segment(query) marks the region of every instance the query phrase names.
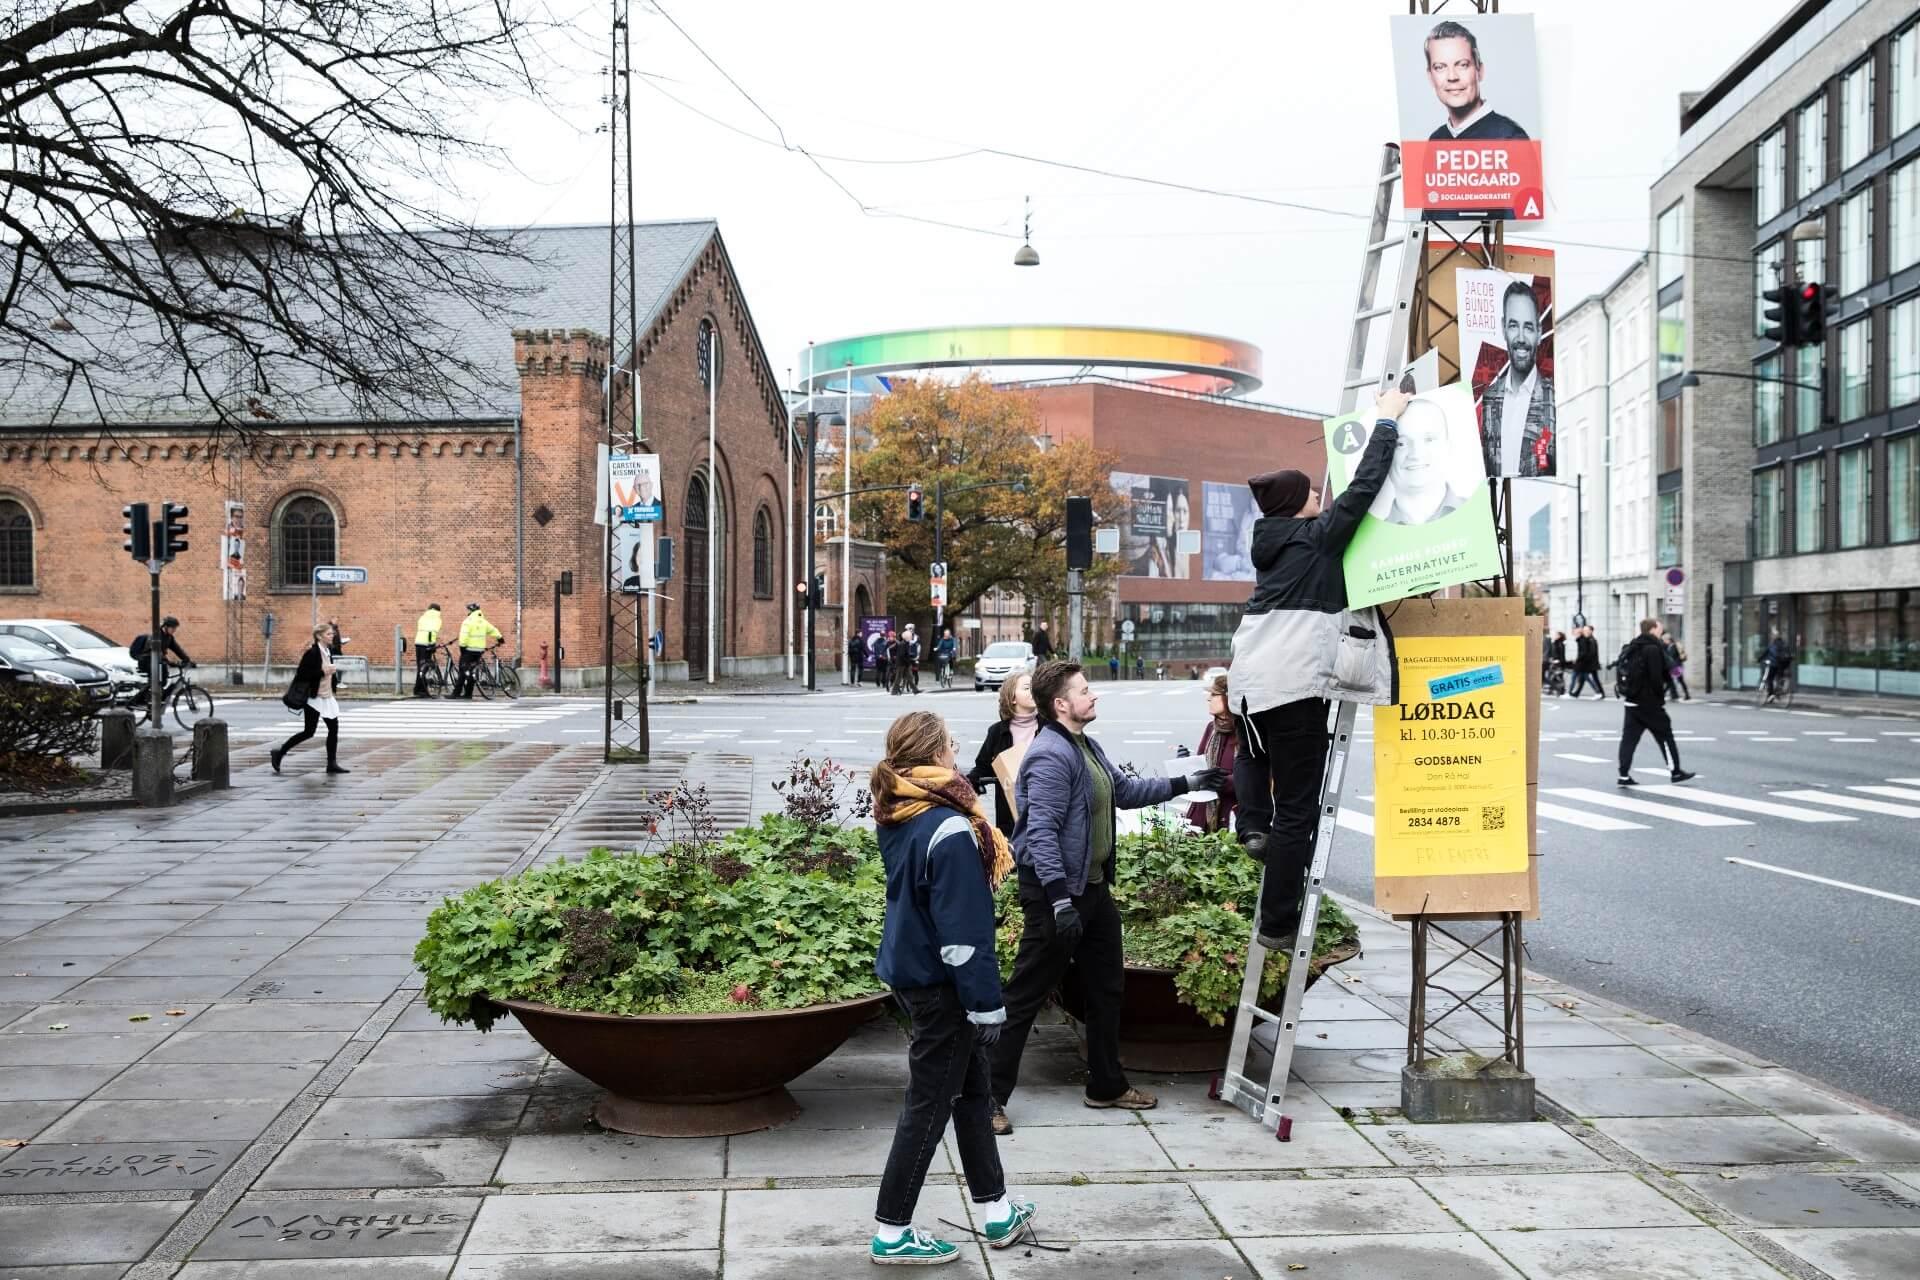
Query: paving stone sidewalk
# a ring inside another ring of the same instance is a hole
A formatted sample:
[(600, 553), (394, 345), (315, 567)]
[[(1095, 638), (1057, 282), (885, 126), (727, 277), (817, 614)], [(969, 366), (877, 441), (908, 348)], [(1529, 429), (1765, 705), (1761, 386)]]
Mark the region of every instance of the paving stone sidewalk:
[[(426, 912), (444, 893), (555, 855), (639, 839), (637, 795), (685, 775), (708, 781), (729, 821), (772, 802), (745, 759), (702, 754), (609, 773), (591, 749), (546, 744), (350, 742), (351, 776), (328, 780), (297, 753), (277, 779), (256, 747), (236, 755), (233, 790), (175, 809), (0, 821), (0, 1279), (232, 1278), (784, 1280), (855, 1276), (905, 1072), (904, 1042), (891, 1021), (875, 1021), (794, 1087), (806, 1110), (789, 1127), (730, 1139), (650, 1140), (594, 1131), (587, 1118), (594, 1091), (507, 1022), (488, 1036), (443, 1026), (419, 1004), (409, 956)], [(1019, 1130), (1000, 1147), (1017, 1187), (1039, 1202), (1041, 1237), (1072, 1252), (966, 1249), (951, 1275), (1056, 1278), (1390, 1280), (1817, 1277), (1863, 1280), (1920, 1275), (1920, 1130), (1779, 1069), (1543, 980), (1528, 984), (1528, 1064), (1539, 1079), (1544, 1117), (1526, 1125), (1408, 1126), (1396, 1115), (1409, 965), (1405, 930), (1359, 909), (1366, 952), (1313, 991), (1289, 1097), (1294, 1139), (1283, 1145), (1235, 1111), (1207, 1101), (1204, 1077), (1142, 1078), (1163, 1106), (1141, 1115), (1084, 1109), (1071, 1028), (1041, 1027), (1010, 1110)], [(937, 1158), (919, 1220), (969, 1220), (952, 1152)]]

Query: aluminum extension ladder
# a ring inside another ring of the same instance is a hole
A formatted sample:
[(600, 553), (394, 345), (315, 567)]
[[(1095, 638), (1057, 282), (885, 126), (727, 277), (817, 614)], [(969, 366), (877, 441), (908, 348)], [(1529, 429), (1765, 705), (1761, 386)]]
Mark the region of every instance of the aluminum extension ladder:
[[(1215, 1081), (1209, 1095), (1237, 1106), (1283, 1141), (1290, 1141), (1291, 1119), (1282, 1111), (1324, 889), (1323, 884), (1338, 826), (1341, 790), (1351, 747), (1356, 703), (1343, 701), (1335, 703), (1331, 743), (1319, 797), (1319, 816), (1313, 860), (1306, 874), (1299, 929), (1291, 946), (1291, 960), (1280, 1013), (1260, 1008), (1260, 987), (1269, 950), (1258, 941), (1257, 910), (1225, 1070)], [(1353, 412), (1363, 391), (1386, 386), (1404, 367), (1411, 309), (1425, 251), (1425, 227), (1418, 223), (1401, 225), (1395, 198), (1401, 171), (1398, 145), (1388, 144), (1384, 152), (1353, 318), (1348, 361), (1342, 384), (1341, 413)], [(1380, 303), (1377, 296), (1385, 254), (1400, 250), (1397, 290), (1392, 298)], [(1370, 345), (1377, 320), (1388, 319), (1386, 338), (1377, 353), (1378, 372), (1367, 373)], [(1256, 1044), (1270, 1052), (1270, 1068), (1264, 1082), (1251, 1075), (1249, 1057)]]

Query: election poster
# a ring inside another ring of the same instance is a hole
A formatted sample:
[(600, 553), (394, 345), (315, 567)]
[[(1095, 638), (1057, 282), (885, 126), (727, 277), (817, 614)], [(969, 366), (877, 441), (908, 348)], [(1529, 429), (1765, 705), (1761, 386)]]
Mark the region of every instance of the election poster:
[(222, 572), (222, 601), (242, 601), (246, 599), (247, 579), (245, 561), (245, 507), (242, 501), (228, 500), (223, 503), (224, 524), (221, 538)]
[(1490, 477), (1551, 477), (1557, 473), (1557, 441), (1554, 378), (1554, 346), (1553, 275), (1548, 272), (1528, 274), (1493, 270), (1461, 270), (1455, 273), (1461, 366), (1472, 387), (1478, 411), (1486, 473)]
[(1123, 572), (1127, 576), (1183, 579), (1189, 577), (1189, 554), (1181, 548), (1181, 534), (1193, 528), (1188, 480), (1135, 473), (1110, 472), (1110, 485), (1115, 492), (1128, 500), (1129, 508), (1121, 523), (1121, 555), (1127, 564)]
[[(1399, 440), (1388, 472), (1346, 550), (1343, 563), (1349, 605), (1356, 608), (1431, 592), (1441, 587), (1496, 576), (1501, 568), (1471, 394), (1465, 383), (1459, 381), (1415, 397), (1399, 417)], [(1374, 416), (1370, 405), (1362, 411), (1327, 420), (1328, 498), (1336, 498), (1352, 481), (1373, 430)]]
[(621, 521), (628, 523), (657, 522), (662, 519), (662, 505), (660, 499), (660, 461), (657, 454), (615, 452), (609, 454), (608, 471), (608, 505)]
[(1400, 15), (1389, 18), (1400, 121), (1403, 205), (1432, 219), (1483, 219), (1540, 220), (1544, 215), (1538, 64), (1532, 16), (1466, 13), (1459, 15)]
[(1395, 639), (1401, 702), (1375, 709), (1375, 779), (1374, 832), (1376, 877), (1454, 876), (1526, 873), (1529, 858), (1527, 669), (1524, 635), (1406, 636)]
[(1254, 581), (1256, 577), (1251, 557), (1253, 527), (1260, 514), (1250, 489), (1246, 485), (1203, 482), (1203, 578), (1212, 581)]
[(655, 588), (654, 526), (650, 524), (631, 524), (622, 522), (614, 525), (611, 564), (611, 583), (617, 591), (629, 594), (637, 594)]

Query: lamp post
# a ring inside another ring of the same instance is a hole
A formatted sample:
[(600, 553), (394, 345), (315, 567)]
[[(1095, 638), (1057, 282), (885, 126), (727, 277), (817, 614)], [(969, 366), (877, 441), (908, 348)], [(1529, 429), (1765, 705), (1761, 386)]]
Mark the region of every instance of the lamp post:
[[(819, 600), (812, 588), (816, 571), (816, 542), (817, 526), (814, 517), (817, 477), (816, 457), (819, 423), (819, 413), (812, 409), (809, 396), (809, 410), (803, 415), (806, 421), (806, 487), (805, 518), (807, 551), (804, 581), (807, 585), (806, 600), (804, 656), (804, 671), (806, 687), (809, 692), (815, 691), (817, 666), (815, 633)], [(828, 421), (828, 426), (843, 425), (837, 414)]]
[(1528, 477), (1541, 483), (1563, 488), (1572, 486), (1576, 493), (1575, 527), (1576, 545), (1576, 626), (1584, 625), (1584, 523), (1583, 476), (1577, 472), (1573, 483), (1540, 477)]
[(1692, 370), (1681, 373), (1677, 386), (1684, 389), (1699, 387), (1701, 377), (1720, 377), (1759, 383), (1787, 386), (1816, 392), (1820, 401), (1821, 423), (1822, 427), (1834, 425), (1833, 418), (1828, 407), (1824, 384), (1825, 360), (1822, 360), (1822, 382), (1815, 383), (1730, 371)]
[[(851, 636), (851, 536), (853, 525), (851, 517), (851, 445), (853, 414), (852, 359), (845, 361), (845, 403), (841, 449), (843, 465), (843, 488), (849, 495), (843, 500), (842, 537), (842, 627), (841, 644), (845, 646)], [(850, 660), (843, 672), (842, 684), (851, 684), (853, 677)]]

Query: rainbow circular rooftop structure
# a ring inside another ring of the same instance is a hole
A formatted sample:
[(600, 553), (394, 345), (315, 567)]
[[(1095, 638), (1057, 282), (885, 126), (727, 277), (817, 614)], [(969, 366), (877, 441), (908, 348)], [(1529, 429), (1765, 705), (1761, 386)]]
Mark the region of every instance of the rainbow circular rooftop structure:
[(1262, 386), (1262, 352), (1254, 344), (1214, 335), (1173, 330), (1092, 325), (990, 324), (903, 330), (847, 337), (812, 345), (800, 354), (799, 367), (809, 371), (805, 391), (845, 390), (850, 376), (855, 390), (887, 391), (891, 374), (950, 368), (1065, 368), (1127, 374), (1146, 369), (1158, 375), (1139, 379), (1143, 384), (1211, 395), (1244, 396)]

